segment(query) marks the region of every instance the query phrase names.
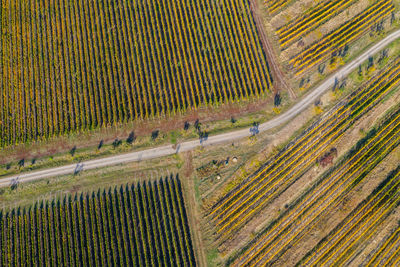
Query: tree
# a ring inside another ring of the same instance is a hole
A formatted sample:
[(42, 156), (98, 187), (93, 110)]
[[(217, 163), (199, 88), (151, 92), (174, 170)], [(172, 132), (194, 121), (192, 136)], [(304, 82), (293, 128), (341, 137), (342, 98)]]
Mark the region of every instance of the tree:
[(301, 88), (304, 86), (305, 80), (303, 77), (300, 81), (299, 86)]
[(320, 64), (318, 67), (318, 72), (321, 74), (323, 74), (326, 66), (325, 64)]
[(279, 92), (275, 94), (274, 100), (274, 104), (276, 107), (280, 106), (281, 102), (281, 97)]
[(101, 140), (99, 144), (97, 149), (100, 150), (102, 147), (104, 143), (104, 140)]
[(190, 125), (191, 124), (187, 121), (185, 121), (184, 126), (184, 130), (187, 131), (189, 129)]
[(18, 162), (19, 168), (24, 167), (25, 161), (25, 159), (22, 159)]
[(201, 122), (200, 124), (199, 119), (197, 119), (194, 124), (195, 129), (198, 131), (200, 131), (201, 126)]
[(335, 77), (335, 80), (334, 85), (332, 90), (335, 91), (337, 88), (339, 84), (339, 81), (337, 77)]
[(159, 134), (159, 130), (156, 130), (152, 132), (151, 136), (152, 140), (158, 139), (157, 138)]
[(76, 152), (77, 147), (75, 145), (70, 151), (71, 156), (74, 157), (74, 156)]
[(112, 144), (114, 149), (121, 145), (122, 143), (122, 141), (117, 138), (116, 138)]
[(395, 22), (396, 18), (395, 17), (395, 12), (393, 11), (391, 15), (391, 25)]
[(344, 79), (343, 79), (339, 87), (339, 89), (343, 89), (347, 84), (347, 78), (346, 78)]
[(132, 131), (129, 135), (126, 141), (128, 144), (132, 144), (136, 139), (136, 137), (134, 131)]
[(199, 131), (199, 136), (200, 142), (201, 144), (208, 139), (208, 135), (209, 135), (207, 131)]
[(374, 59), (371, 55), (368, 59), (368, 65), (367, 69), (370, 69), (374, 64)]
[(341, 55), (342, 59), (343, 58), (348, 54), (349, 48), (348, 44), (346, 44), (343, 49)]

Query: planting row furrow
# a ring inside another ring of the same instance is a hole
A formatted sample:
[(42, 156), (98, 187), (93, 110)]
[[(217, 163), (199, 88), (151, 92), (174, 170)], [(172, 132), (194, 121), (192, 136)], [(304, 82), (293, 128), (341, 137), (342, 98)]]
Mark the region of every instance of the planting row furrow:
[(390, 15), (394, 8), (393, 2), (390, 0), (379, 0), (355, 17), (327, 35), (320, 40), (314, 43), (292, 58), (290, 62), (296, 70), (296, 74), (299, 75), (310, 68), (323, 60), (333, 52), (337, 51), (350, 43), (357, 38), (358, 38), (368, 30), (370, 25)]
[(363, 139), (334, 167), (330, 169), (297, 200), (290, 207), (287, 211), (275, 221), (270, 224), (257, 239), (254, 245), (243, 254), (239, 261), (243, 264), (255, 264), (261, 261), (270, 263), (277, 260), (281, 256), (292, 246), (298, 242), (303, 237), (321, 220), (323, 214), (327, 214), (331, 210), (337, 206), (343, 198), (351, 192), (383, 158), (395, 148), (399, 143), (400, 117), (400, 111), (398, 110), (387, 119), (378, 130), (372, 130), (367, 137)]
[(299, 39), (300, 36), (305, 35), (325, 22), (337, 15), (343, 11), (356, 1), (354, 0), (330, 0), (332, 1), (323, 2), (319, 4), (303, 15), (296, 19), (281, 27), (276, 31), (278, 35), (280, 42), (281, 48), (286, 47), (290, 44)]
[(0, 212), (0, 260), (2, 266), (17, 266), (24, 265), (47, 266), (174, 266), (196, 266), (193, 247), (179, 179), (171, 177), (157, 181), (140, 183), (136, 186), (127, 186), (101, 192), (65, 198), (61, 200), (37, 204), (28, 210), (14, 209), (8, 212)]
[(299, 155), (291, 155), (286, 158), (288, 163), (284, 165), (280, 164), (283, 168), (277, 169), (276, 167), (264, 175), (244, 192), (240, 194), (236, 193), (236, 198), (230, 197), (231, 201), (224, 204), (224, 209), (219, 209), (219, 212), (215, 214), (217, 221), (218, 230), (222, 235), (226, 235), (242, 224), (252, 216), (256, 211), (262, 207), (276, 195), (280, 193), (297, 179), (305, 171), (313, 164), (315, 159), (325, 152), (328, 145), (332, 145), (336, 140), (340, 138), (347, 129), (360, 117), (372, 107), (378, 103), (383, 95), (395, 86), (400, 78), (399, 71), (399, 67), (393, 69), (389, 69), (384, 75), (377, 76), (382, 79), (366, 88), (366, 94), (359, 98), (347, 108), (348, 112), (342, 114), (338, 118), (339, 121), (335, 120), (332, 121), (333, 127), (322, 136), (316, 135), (316, 142), (302, 151), (304, 152)]

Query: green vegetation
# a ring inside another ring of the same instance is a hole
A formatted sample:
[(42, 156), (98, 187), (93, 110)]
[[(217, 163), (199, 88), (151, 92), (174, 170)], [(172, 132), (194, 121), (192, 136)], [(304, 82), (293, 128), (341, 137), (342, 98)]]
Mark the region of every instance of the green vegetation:
[(49, 202), (36, 204), (32, 207), (23, 209), (17, 208), (11, 211), (1, 213), (0, 235), (1, 261), (1, 266), (26, 265), (49, 265), (118, 266), (148, 266), (167, 265), (192, 266), (196, 265), (180, 179), (171, 177), (152, 182), (145, 182), (135, 185), (99, 191), (95, 193), (71, 196)]
[(130, 121), (155, 117), (163, 117), (203, 106), (259, 97), (271, 88), (272, 82), (269, 70), (247, 1), (242, 0), (204, 1), (146, 1), (142, 0), (113, 2), (109, 0), (92, 2), (88, 0), (68, 1), (64, 0), (28, 1), (2, 1), (1, 12), (0, 54), (1, 64), (0, 86), (2, 90), (0, 97), (0, 147), (47, 139), (55, 136), (126, 123)]

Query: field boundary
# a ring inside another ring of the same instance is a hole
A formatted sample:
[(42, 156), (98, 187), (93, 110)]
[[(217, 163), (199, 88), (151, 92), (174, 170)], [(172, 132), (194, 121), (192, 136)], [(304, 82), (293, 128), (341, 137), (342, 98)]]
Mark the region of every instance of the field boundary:
[(283, 124), (294, 118), (298, 115), (323, 94), (331, 88), (337, 78), (341, 79), (349, 74), (359, 66), (363, 62), (400, 37), (400, 30), (397, 30), (386, 37), (376, 44), (331, 76), (288, 110), (284, 113), (267, 122), (260, 125), (255, 129), (253, 127), (209, 137), (198, 140), (187, 141), (176, 146), (172, 145), (167, 145), (141, 151), (137, 151), (125, 154), (73, 164), (43, 170), (5, 177), (0, 180), (0, 186), (7, 186), (14, 181), (24, 182), (51, 177), (75, 173), (78, 167), (80, 171), (121, 164), (162, 157), (178, 153), (192, 150), (200, 146), (207, 146), (216, 145), (229, 142), (251, 136), (255, 134), (254, 129), (258, 133), (267, 131)]
[(276, 91), (283, 89), (287, 90), (292, 98), (296, 99), (297, 97), (291, 87), (287, 84), (285, 80), (285, 76), (282, 70), (277, 62), (276, 56), (273, 50), (270, 42), (266, 35), (266, 33), (263, 25), (262, 20), (258, 13), (259, 9), (257, 4), (257, 0), (250, 0), (250, 7), (260, 39), (266, 55), (268, 64), (271, 69), (271, 73), (274, 79), (273, 82)]

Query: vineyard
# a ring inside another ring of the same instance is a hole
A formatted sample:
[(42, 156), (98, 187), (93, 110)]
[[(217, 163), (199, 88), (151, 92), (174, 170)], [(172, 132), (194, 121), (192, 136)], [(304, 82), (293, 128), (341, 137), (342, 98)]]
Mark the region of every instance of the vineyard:
[(244, 0), (202, 1), (175, 0), (157, 1), (136, 0), (132, 1), (46, 0), (42, 1), (24, 0), (3, 0), (1, 4), (0, 73), (0, 147), (45, 139), (67, 133), (109, 126), (134, 120), (171, 115), (204, 106), (258, 97), (271, 89), (272, 83), (266, 58), (255, 25), (248, 2)]
[(209, 215), (217, 228), (217, 233), (221, 243), (228, 239), (238, 231), (261, 210), (284, 191), (314, 165), (315, 161), (337, 142), (352, 125), (371, 108), (381, 101), (383, 95), (400, 83), (400, 67), (398, 59), (393, 66), (378, 74), (362, 87), (336, 106), (331, 114), (313, 125), (255, 173), (221, 199), (213, 206)]
[(134, 186), (128, 186), (117, 189), (71, 197), (55, 201), (37, 204), (28, 209), (17, 209), (1, 214), (0, 237), (0, 261), (2, 266), (20, 266), (24, 265), (39, 266), (190, 266), (196, 265), (181, 186), (180, 179), (171, 177), (153, 182), (144, 182)]
[(356, 1), (354, 0), (333, 0), (331, 1), (323, 2), (319, 4), (299, 17), (295, 19), (287, 24), (279, 28), (277, 31), (281, 45), (281, 47), (286, 47), (293, 42), (298, 41), (301, 36), (306, 34), (310, 32), (330, 19), (334, 17), (339, 13), (343, 11), (348, 7)]
[(291, 59), (290, 62), (295, 68), (298, 75), (330, 56), (333, 53), (337, 53), (347, 45), (358, 38), (369, 30), (371, 25), (391, 15), (391, 13), (395, 8), (391, 0), (381, 0), (375, 2), (367, 9), (360, 13), (351, 20), (345, 23), (335, 30), (331, 32), (305, 49), (300, 53)]
[[(383, 224), (390, 214), (400, 203), (400, 185), (400, 167), (377, 187), (372, 194), (367, 197), (357, 208), (352, 211), (351, 215), (346, 218), (321, 242), (301, 261), (301, 265), (319, 264), (323, 265), (342, 264), (340, 265), (348, 264), (348, 260), (357, 252), (357, 249), (370, 240), (378, 230), (379, 226)], [(390, 258), (385, 265), (386, 266), (390, 262)]]
[(330, 59), (330, 63), (333, 67), (337, 59), (342, 58), (348, 55), (350, 46), (360, 40), (369, 32), (372, 39), (373, 33), (384, 34), (392, 25), (396, 18), (396, 12), (394, 0), (361, 1), (363, 0), (328, 0), (308, 2), (309, 1), (295, 1), (267, 0), (265, 2), (271, 22), (271, 26), (279, 44), (281, 52), (281, 60), (288, 63), (288, 67), (294, 72), (295, 76), (299, 76), (306, 73), (312, 68), (324, 63)]
[[(214, 230), (215, 243), (222, 255), (227, 254), (226, 265), (243, 266), (276, 265), (281, 266), (287, 254), (299, 255), (292, 247), (300, 246), (313, 230), (332, 212), (362, 184), (366, 182), (366, 178), (400, 143), (400, 108), (398, 107), (388, 115), (386, 120), (374, 128), (349, 151), (341, 157), (337, 163), (319, 176), (307, 187), (296, 191), (301, 193), (277, 215), (267, 215), (270, 219), (266, 221), (264, 217), (275, 201), (314, 168), (317, 162), (336, 146), (358, 121), (371, 110), (383, 101), (384, 97), (400, 85), (400, 59), (396, 59), (335, 106), (266, 162), (264, 165), (208, 208), (205, 215), (209, 224)], [(363, 251), (362, 245), (377, 232), (397, 206), (398, 174), (390, 176), (364, 201), (318, 244), (299, 261), (300, 266), (303, 261), (305, 266), (314, 265), (328, 265), (343, 266)], [(238, 241), (247, 233), (246, 226), (258, 229), (246, 243)], [(389, 240), (400, 238), (400, 230), (392, 237), (388, 235), (388, 246), (395, 243)], [(349, 236), (354, 233), (354, 237)]]
[(338, 205), (347, 195), (352, 193), (353, 189), (366, 177), (368, 173), (384, 159), (384, 157), (400, 144), (400, 109), (378, 129), (372, 132), (346, 155), (342, 162), (330, 169), (283, 214), (268, 226), (263, 233), (253, 245), (243, 253), (238, 260), (242, 266), (246, 265), (252, 266), (259, 263), (267, 263), (271, 264), (275, 262), (312, 230), (318, 222)]

